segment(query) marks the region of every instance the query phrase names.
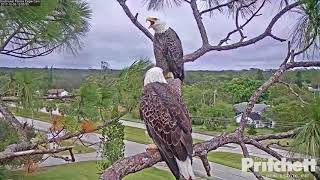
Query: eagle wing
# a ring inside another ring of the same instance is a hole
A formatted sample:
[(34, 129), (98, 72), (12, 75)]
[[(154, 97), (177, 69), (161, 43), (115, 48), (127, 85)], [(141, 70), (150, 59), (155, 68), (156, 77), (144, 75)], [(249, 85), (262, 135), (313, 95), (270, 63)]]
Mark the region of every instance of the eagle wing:
[(179, 78), (182, 82), (184, 78), (184, 69), (183, 50), (181, 41), (179, 37), (173, 29), (169, 28), (166, 32), (162, 33), (156, 33), (155, 36), (153, 46), (154, 44), (154, 53), (156, 61), (156, 65), (161, 68), (162, 68), (165, 73), (169, 72), (173, 73), (175, 78)]
[(164, 34), (160, 34), (156, 33), (154, 36), (154, 40), (153, 44), (154, 48), (154, 53), (156, 61), (156, 66), (162, 68), (165, 73), (170, 72), (169, 65), (165, 55), (167, 50), (166, 46), (166, 42), (164, 36), (165, 38)]
[(176, 163), (175, 158), (184, 161), (189, 157), (191, 158), (193, 150), (192, 142), (191, 129), (191, 123), (189, 115), (187, 111), (186, 107), (182, 101), (181, 97), (173, 91), (167, 84), (157, 83), (153, 83), (145, 86), (144, 93), (141, 99), (140, 106), (140, 116), (144, 119), (149, 134), (159, 149), (162, 156), (175, 176), (178, 177), (179, 175), (179, 170)]
[(165, 54), (167, 60), (169, 60), (169, 68), (171, 72), (173, 72), (175, 78), (179, 78), (182, 82), (184, 78), (184, 68), (183, 51), (182, 44), (180, 39), (176, 32), (173, 29), (169, 28), (169, 30), (165, 32), (166, 36), (166, 43), (167, 51)]

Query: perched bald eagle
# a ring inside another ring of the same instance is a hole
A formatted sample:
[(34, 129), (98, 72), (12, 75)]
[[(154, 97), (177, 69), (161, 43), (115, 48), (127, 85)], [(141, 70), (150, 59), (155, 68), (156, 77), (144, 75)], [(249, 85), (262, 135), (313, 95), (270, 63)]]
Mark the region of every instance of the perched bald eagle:
[(143, 94), (140, 101), (140, 116), (145, 122), (148, 133), (153, 140), (160, 152), (162, 157), (177, 180), (187, 179), (188, 180), (194, 179), (194, 174), (192, 168), (192, 157), (193, 149), (191, 131), (192, 133), (192, 128), (190, 118), (186, 107), (182, 100), (180, 95), (169, 86), (163, 74), (163, 70), (157, 66), (147, 71), (145, 75)]
[(156, 66), (162, 68), (164, 72), (166, 79), (171, 78), (179, 78), (183, 83), (184, 77), (184, 69), (183, 50), (181, 41), (179, 37), (175, 31), (171, 28), (167, 26), (165, 22), (157, 18), (153, 17), (148, 17), (147, 19), (150, 23), (149, 29), (150, 27), (155, 31), (153, 44), (154, 48), (154, 53), (156, 61)]

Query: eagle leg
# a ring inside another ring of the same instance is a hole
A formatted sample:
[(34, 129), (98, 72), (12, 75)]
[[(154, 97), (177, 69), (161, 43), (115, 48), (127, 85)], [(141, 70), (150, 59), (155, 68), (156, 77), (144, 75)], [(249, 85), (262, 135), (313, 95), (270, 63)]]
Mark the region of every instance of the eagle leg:
[(165, 74), (165, 79), (174, 79), (174, 76), (172, 72), (169, 72)]
[(148, 144), (146, 148), (147, 153), (149, 151), (157, 151), (158, 149), (158, 147), (154, 144)]

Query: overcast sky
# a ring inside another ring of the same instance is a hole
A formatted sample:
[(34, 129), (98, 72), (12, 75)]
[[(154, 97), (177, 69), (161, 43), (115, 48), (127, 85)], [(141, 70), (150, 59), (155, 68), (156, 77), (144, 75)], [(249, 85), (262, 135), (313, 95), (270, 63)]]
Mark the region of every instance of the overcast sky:
[[(109, 61), (112, 68), (119, 69), (128, 66), (137, 59), (141, 57), (148, 57), (154, 62), (152, 44), (129, 20), (116, 0), (90, 0), (88, 1), (93, 12), (91, 23), (91, 29), (84, 41), (83, 49), (75, 56), (67, 53), (55, 53), (45, 57), (26, 60), (22, 60), (0, 55), (0, 66), (4, 67), (36, 67), (53, 66), (57, 68), (80, 68), (84, 69), (93, 68), (100, 68), (100, 60)], [(274, 68), (278, 66), (286, 54), (286, 44), (278, 42), (270, 38), (266, 38), (258, 43), (250, 46), (230, 51), (211, 52), (202, 57), (195, 62), (185, 64), (187, 70), (208, 70), (239, 69), (260, 68), (265, 69)], [(133, 13), (139, 12), (139, 20), (144, 26), (148, 26), (145, 19), (148, 15), (159, 17), (167, 22), (167, 24), (177, 32), (183, 44), (185, 54), (189, 53), (200, 47), (201, 43), (200, 36), (191, 12), (190, 7), (186, 5), (178, 8), (167, 8), (159, 12), (147, 11), (145, 6), (137, 0), (128, 0), (127, 4), (131, 9)], [(212, 17), (206, 16), (203, 19), (207, 27), (209, 37), (211, 44), (216, 44), (221, 39), (225, 37), (228, 32), (234, 29), (234, 21), (226, 15), (214, 14)], [(262, 11), (264, 15), (255, 19), (245, 30), (246, 35), (252, 37), (262, 33), (274, 14), (276, 13), (279, 7), (275, 5), (269, 5)], [(277, 24), (274, 33), (281, 37), (287, 37), (291, 32), (293, 19), (292, 15), (283, 18)], [(237, 36), (234, 36), (233, 41), (239, 40)]]

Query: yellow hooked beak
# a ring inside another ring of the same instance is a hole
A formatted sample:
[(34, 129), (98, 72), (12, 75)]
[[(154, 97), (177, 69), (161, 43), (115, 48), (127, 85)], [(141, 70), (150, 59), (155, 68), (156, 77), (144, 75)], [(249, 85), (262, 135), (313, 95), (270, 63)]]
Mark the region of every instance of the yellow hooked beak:
[(158, 19), (154, 17), (147, 17), (146, 20), (146, 22), (150, 22), (150, 24), (148, 28), (150, 29), (155, 23)]

